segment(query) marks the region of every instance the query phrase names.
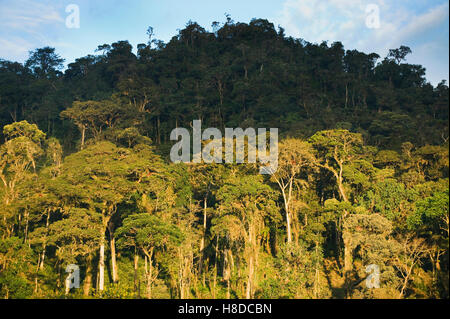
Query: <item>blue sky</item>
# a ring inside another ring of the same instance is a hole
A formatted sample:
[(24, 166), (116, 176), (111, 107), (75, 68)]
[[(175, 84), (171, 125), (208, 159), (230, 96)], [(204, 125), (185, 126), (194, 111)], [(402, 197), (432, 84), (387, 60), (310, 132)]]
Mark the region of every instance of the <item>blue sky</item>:
[[(264, 18), (284, 28), (287, 35), (319, 43), (323, 40), (342, 42), (346, 49), (357, 49), (366, 52), (375, 52), (384, 57), (390, 48), (396, 48), (403, 44), (411, 47), (413, 54), (408, 57), (408, 63), (421, 64), (427, 68), (427, 80), (435, 85), (443, 79), (449, 80), (449, 1), (443, 0), (328, 0), (233, 0), (221, 1), (129, 0), (125, 1), (111, 0), (74, 0), (62, 1), (0, 0), (0, 58), (22, 62), (27, 59), (29, 51), (39, 47), (52, 46), (69, 63), (82, 56), (93, 54), (98, 45), (128, 39), (133, 46), (147, 41), (146, 31), (149, 25), (154, 28), (154, 37), (167, 42), (190, 20), (195, 21), (210, 31), (212, 21), (225, 22), (225, 13), (229, 13), (234, 21), (248, 22), (253, 18)], [(77, 4), (80, 10), (80, 28), (67, 28), (65, 21), (69, 14), (65, 10), (68, 4)], [(379, 9), (379, 28), (367, 28), (366, 23), (367, 16), (366, 9), (368, 4), (375, 4)]]

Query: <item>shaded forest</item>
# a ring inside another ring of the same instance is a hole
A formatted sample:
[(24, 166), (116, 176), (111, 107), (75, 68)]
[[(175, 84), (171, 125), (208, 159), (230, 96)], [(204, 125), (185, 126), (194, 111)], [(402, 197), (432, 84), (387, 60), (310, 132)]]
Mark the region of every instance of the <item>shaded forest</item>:
[[(449, 298), (449, 89), (444, 80), (435, 87), (426, 81), (424, 66), (405, 63), (411, 48), (404, 46), (390, 50), (387, 56), (344, 49), (340, 42), (316, 44), (286, 36), (283, 29), (263, 19), (254, 19), (249, 23), (237, 23), (228, 16), (225, 23), (213, 22), (211, 32), (192, 21), (167, 43), (153, 38), (153, 28), (147, 29), (147, 43), (137, 45), (136, 55), (128, 41), (99, 45), (94, 54), (79, 58), (63, 71), (63, 60), (52, 47), (34, 49), (25, 63), (0, 60), (0, 203), (0, 296), (4, 298)], [(177, 127), (191, 128), (193, 119), (201, 119), (203, 127), (279, 128), (279, 169), (272, 175), (261, 175), (255, 164), (174, 164), (169, 160), (170, 132)], [(65, 291), (66, 268), (70, 264), (79, 265), (81, 288)], [(368, 265), (378, 266), (379, 288), (367, 288)]]

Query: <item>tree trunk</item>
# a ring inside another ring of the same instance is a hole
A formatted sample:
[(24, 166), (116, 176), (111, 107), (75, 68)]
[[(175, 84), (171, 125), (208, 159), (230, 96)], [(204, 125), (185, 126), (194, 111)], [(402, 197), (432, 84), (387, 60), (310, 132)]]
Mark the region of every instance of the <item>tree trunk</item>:
[(84, 147), (85, 141), (85, 135), (86, 127), (83, 125), (82, 124), (81, 131), (81, 149), (85, 148)]
[(152, 296), (151, 289), (152, 291), (153, 273), (152, 259), (153, 253), (153, 247), (147, 252), (145, 252), (146, 256), (148, 259), (148, 272), (146, 266), (147, 284), (147, 298), (151, 300)]
[(348, 199), (345, 193), (344, 187), (342, 181), (339, 181), (338, 184), (339, 191), (342, 197), (345, 202), (348, 202)]
[[(206, 238), (206, 231), (207, 211), (207, 199), (205, 196), (204, 200), (203, 215), (203, 233), (202, 238), (200, 244), (200, 249), (199, 268), (199, 274), (201, 275), (203, 272), (203, 264), (204, 250)], [(205, 285), (205, 278), (203, 275), (203, 285)]]
[(250, 299), (253, 297), (254, 283), (254, 278), (256, 259), (257, 247), (256, 238), (256, 234), (255, 225), (252, 223), (250, 223), (249, 228), (248, 234), (249, 256), (250, 254), (249, 259), (248, 274), (246, 290), (246, 299)]
[(291, 243), (292, 239), (291, 224), (290, 220), (289, 207), (289, 197), (288, 199), (284, 188), (279, 184), (281, 188), (284, 201), (285, 210), (286, 218), (287, 239), (287, 243)]
[(344, 230), (343, 234), (344, 252), (344, 270), (345, 286), (347, 298), (349, 297), (350, 289), (350, 277), (353, 266), (353, 257), (353, 249), (350, 234), (347, 234)]
[(217, 236), (215, 251), (215, 256), (214, 269), (213, 286), (213, 299), (215, 299), (216, 295), (216, 290), (217, 272), (217, 267), (218, 249), (218, 238)]
[(231, 251), (228, 247), (228, 249), (224, 250), (224, 258), (223, 275), (223, 279), (226, 280), (227, 284), (227, 286), (226, 299), (230, 299), (230, 289), (231, 269)]
[(136, 250), (135, 249), (134, 262), (134, 287), (135, 297), (139, 298), (140, 296), (140, 291), (138, 291), (140, 287), (138, 287), (138, 259), (139, 257)]
[(29, 245), (28, 235), (29, 221), (29, 214), (28, 210), (26, 210), (24, 216), (25, 214), (25, 221), (24, 240), (26, 244), (28, 242)]
[(414, 264), (408, 269), (407, 270), (407, 274), (404, 279), (401, 290), (399, 295), (399, 299), (403, 298), (405, 291), (407, 287), (410, 275), (412, 273), (412, 269), (414, 265)]
[(109, 230), (110, 240), (111, 259), (112, 267), (112, 275), (113, 283), (117, 283), (118, 279), (118, 272), (116, 258), (115, 239), (113, 232), (113, 227), (112, 223), (109, 223), (108, 230)]
[(285, 207), (286, 217), (287, 235), (287, 242), (290, 243), (291, 243), (292, 239), (291, 222), (290, 220), (289, 207), (288, 208), (289, 203), (285, 201)]
[(39, 265), (39, 269), (42, 270), (43, 270), (45, 257), (46, 253), (46, 244), (48, 231), (49, 225), (50, 214), (50, 210), (49, 209), (47, 213), (46, 226), (46, 235), (43, 243), (43, 247), (41, 260)]
[(319, 272), (318, 251), (319, 244), (316, 240), (315, 245), (315, 249), (316, 257), (315, 255), (316, 260), (315, 267), (315, 271), (314, 290), (314, 297), (317, 298), (318, 298), (319, 294), (319, 289), (320, 285), (319, 280)]
[(346, 273), (351, 271), (352, 269), (352, 252), (351, 239), (348, 237), (351, 236), (344, 233), (343, 239), (344, 243), (344, 270)]
[(147, 298), (150, 299), (152, 298), (152, 275), (153, 277), (152, 271), (153, 267), (152, 266), (152, 262), (150, 258), (149, 263), (149, 271), (147, 279)]
[(249, 270), (247, 282), (246, 293), (246, 299), (251, 299), (252, 297), (253, 283), (254, 267), (254, 258), (253, 253), (250, 257), (249, 264)]
[(92, 285), (92, 256), (89, 256), (87, 259), (86, 263), (87, 265), (84, 283), (83, 288), (83, 292), (84, 296), (88, 296)]
[(437, 272), (440, 272), (441, 270), (440, 262), (439, 257), (440, 257), (440, 253), (441, 252), (437, 251), (435, 264), (435, 268)]
[(105, 247), (105, 236), (103, 231), (100, 245), (99, 262), (99, 284), (98, 289), (101, 291), (105, 290), (104, 289), (104, 271)]
[(347, 197), (345, 191), (343, 183), (343, 176), (342, 178), (343, 170), (343, 166), (341, 162), (338, 162), (340, 168), (339, 169), (339, 174), (337, 180), (338, 178), (338, 185), (339, 191), (342, 197), (342, 198), (345, 202), (349, 202)]

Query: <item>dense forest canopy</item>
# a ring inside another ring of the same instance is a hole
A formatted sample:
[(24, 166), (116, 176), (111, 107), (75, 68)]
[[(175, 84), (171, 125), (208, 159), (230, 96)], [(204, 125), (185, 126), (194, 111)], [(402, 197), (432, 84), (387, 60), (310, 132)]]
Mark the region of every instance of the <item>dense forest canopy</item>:
[[(254, 19), (249, 23), (237, 23), (228, 16), (226, 23), (213, 22), (211, 32), (192, 21), (167, 43), (152, 38), (153, 28), (147, 29), (148, 41), (137, 46), (137, 55), (127, 40), (99, 46), (94, 54), (79, 58), (63, 71), (63, 61), (54, 48), (46, 47), (33, 50), (25, 64), (0, 59), (0, 141), (0, 297), (12, 298), (102, 297), (116, 298), (448, 298), (449, 260), (449, 156), (449, 89), (444, 80), (435, 87), (426, 81), (424, 67), (405, 63), (410, 50), (406, 45), (390, 50), (387, 56), (344, 49), (340, 42), (316, 44), (286, 36), (283, 29), (263, 19)], [(260, 175), (255, 164), (176, 164), (169, 162), (170, 132), (177, 127), (191, 128), (194, 119), (200, 119), (205, 127), (279, 128), (280, 135), (278, 171), (270, 176)], [(80, 266), (82, 288), (65, 290), (66, 267), (72, 263)], [(367, 288), (368, 265), (377, 265), (379, 288)]]

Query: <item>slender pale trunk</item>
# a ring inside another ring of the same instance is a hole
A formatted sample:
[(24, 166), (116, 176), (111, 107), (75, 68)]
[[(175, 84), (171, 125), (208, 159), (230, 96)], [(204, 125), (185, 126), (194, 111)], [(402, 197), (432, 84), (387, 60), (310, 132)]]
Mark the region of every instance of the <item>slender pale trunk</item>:
[(103, 291), (104, 289), (104, 269), (105, 249), (105, 239), (104, 232), (103, 232), (100, 245), (99, 262), (99, 285), (98, 287), (100, 291)]
[(223, 276), (227, 283), (227, 286), (226, 299), (230, 299), (230, 289), (231, 269), (231, 251), (229, 248), (224, 251), (224, 263), (223, 272), (224, 276)]
[(291, 224), (290, 220), (289, 207), (289, 199), (288, 199), (284, 188), (281, 188), (285, 206), (286, 221), (287, 235), (287, 241), (289, 244), (292, 240)]
[[(287, 241), (289, 243), (293, 242), (292, 241), (291, 219), (290, 212), (290, 203), (292, 195), (293, 182), (294, 176), (295, 178), (295, 173), (292, 173), (289, 179), (289, 184), (285, 184), (282, 180), (277, 180), (277, 184), (278, 184), (282, 192), (284, 203), (286, 218)], [(286, 195), (286, 189), (289, 185), (288, 192)]]
[(112, 223), (109, 223), (108, 230), (109, 230), (110, 238), (111, 261), (112, 265), (112, 275), (113, 283), (116, 283), (118, 280), (118, 272), (116, 258), (115, 239), (113, 232), (113, 227)]
[(440, 258), (440, 251), (438, 250), (436, 254), (435, 268), (437, 272), (440, 272), (441, 270), (440, 261), (439, 256)]
[(37, 274), (36, 272), (35, 281), (35, 286), (34, 293), (37, 294), (38, 290), (38, 286), (39, 288), (38, 283), (38, 279)]
[[(146, 267), (145, 267), (147, 278), (147, 298), (150, 299), (152, 298), (152, 294), (153, 270), (152, 261), (153, 251), (153, 247), (147, 252), (145, 252), (146, 256)], [(148, 259), (148, 269), (147, 266), (147, 257)]]
[(50, 214), (50, 210), (48, 210), (46, 222), (46, 235), (43, 243), (43, 247), (41, 260), (39, 265), (39, 269), (42, 270), (43, 270), (45, 257), (46, 253), (47, 236), (48, 232), (49, 224)]
[(215, 254), (214, 271), (213, 288), (213, 299), (215, 299), (216, 295), (216, 290), (217, 272), (217, 267), (218, 249), (218, 237), (217, 237), (215, 250)]
[[(200, 246), (200, 251), (199, 270), (199, 274), (202, 274), (203, 272), (203, 260), (205, 243), (206, 233), (207, 209), (207, 199), (205, 196), (204, 200), (203, 215), (203, 235), (201, 239)], [(203, 285), (205, 285), (205, 276), (203, 276)]]
[(186, 258), (183, 255), (181, 248), (178, 251), (180, 261), (179, 266), (179, 283), (180, 299), (185, 299), (188, 294), (188, 293), (187, 289), (189, 284), (186, 283), (187, 274), (186, 273), (188, 267)]
[(253, 254), (251, 257), (250, 255), (249, 266), (249, 271), (247, 280), (246, 295), (246, 299), (250, 299), (252, 296), (253, 277), (254, 271), (254, 259)]
[(139, 298), (140, 297), (140, 293), (138, 290), (138, 261), (139, 257), (136, 250), (135, 249), (134, 262), (134, 287), (135, 297)]
[(256, 242), (254, 225), (251, 223), (249, 226), (249, 234), (248, 239), (250, 251), (249, 252), (249, 261), (248, 274), (246, 290), (246, 299), (251, 299), (253, 295), (254, 277), (256, 258)]
[(85, 148), (84, 147), (85, 141), (85, 135), (86, 127), (83, 125), (82, 124), (81, 131), (81, 149)]
[(401, 290), (399, 295), (399, 299), (403, 298), (405, 291), (407, 287), (410, 276), (412, 272), (413, 266), (414, 268), (414, 262), (407, 270), (407, 274), (404, 279)]
[(338, 186), (340, 194), (341, 194), (342, 198), (345, 202), (349, 202), (349, 201), (346, 195), (343, 183), (343, 175), (342, 177), (343, 171), (343, 166), (342, 162), (338, 161), (339, 167), (339, 173), (337, 177)]
[[(287, 242), (290, 243), (291, 243), (292, 239), (291, 222), (290, 220), (289, 207), (289, 202), (285, 200), (285, 207), (286, 217), (287, 235)], [(284, 198), (286, 196), (283, 194)], [(283, 192), (284, 193), (284, 189)]]
[(111, 251), (112, 267), (112, 275), (113, 283), (117, 283), (118, 279), (118, 275), (116, 257), (115, 242), (115, 238), (113, 237), (111, 237), (110, 246)]
[(37, 294), (38, 290), (38, 276), (40, 264), (41, 254), (38, 255), (38, 260), (37, 265), (35, 277), (35, 286), (34, 293)]
[(152, 283), (153, 277), (152, 279), (153, 273), (152, 273), (153, 271), (152, 262), (150, 259), (149, 264), (149, 272), (147, 280), (147, 295), (148, 299), (151, 299), (152, 297)]
[(24, 233), (25, 231), (24, 237), (25, 243), (29, 243), (28, 238), (29, 219), (29, 213), (27, 209), (25, 212), (25, 228)]
[(205, 263), (205, 267), (204, 271), (205, 270), (202, 274), (202, 282), (205, 287), (206, 283), (206, 275), (208, 271), (209, 259), (209, 257), (206, 257)]
[(342, 197), (345, 202), (348, 202), (348, 199), (345, 193), (344, 187), (342, 181), (340, 180), (338, 184), (339, 191)]
[[(344, 272), (345, 280), (346, 284), (347, 294), (348, 295), (350, 287), (350, 275), (353, 268), (353, 248), (352, 244), (351, 235), (344, 231), (342, 234), (343, 238), (344, 250)], [(346, 195), (343, 183), (343, 176), (342, 178), (343, 170), (343, 166), (342, 162), (338, 161), (339, 167), (339, 173), (337, 177), (339, 191), (342, 197), (345, 202), (349, 202), (349, 201)], [(348, 214), (348, 210), (344, 210), (344, 213), (342, 217), (343, 223), (345, 223), (345, 220)]]
[(227, 284), (227, 288), (226, 299), (230, 299), (230, 275), (231, 277), (230, 271), (231, 273), (228, 261), (227, 264), (227, 276), (226, 280)]
[(315, 245), (316, 260), (315, 269), (315, 273), (314, 290), (314, 294), (315, 298), (318, 298), (319, 292), (320, 283), (319, 282), (319, 271), (318, 252), (318, 243), (316, 240)]
[[(353, 249), (350, 234), (346, 233), (342, 231), (343, 242), (344, 246), (344, 273), (346, 281), (348, 282), (350, 274), (352, 270), (352, 259)], [(339, 173), (335, 169), (331, 170), (336, 178), (338, 186), (339, 192), (344, 202), (349, 202), (345, 190), (343, 182), (343, 162), (338, 158), (336, 153), (334, 157), (339, 166)], [(344, 210), (344, 213), (342, 217), (342, 223), (345, 223), (345, 220), (348, 214), (348, 210)], [(336, 240), (340, 239), (339, 238), (339, 234), (337, 232), (336, 236)], [(339, 245), (337, 245), (337, 246), (339, 250)]]

